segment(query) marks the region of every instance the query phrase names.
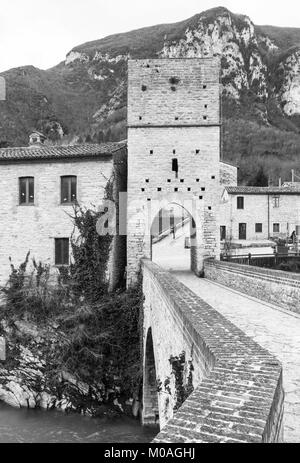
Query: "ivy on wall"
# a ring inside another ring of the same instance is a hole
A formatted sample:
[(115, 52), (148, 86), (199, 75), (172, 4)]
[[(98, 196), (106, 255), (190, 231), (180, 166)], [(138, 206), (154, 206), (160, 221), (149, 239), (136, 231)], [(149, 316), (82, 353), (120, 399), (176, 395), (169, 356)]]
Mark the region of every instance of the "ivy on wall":
[[(175, 403), (173, 407), (174, 413), (178, 410), (189, 396), (194, 390), (193, 381), (193, 373), (194, 369), (192, 360), (187, 362), (186, 357), (186, 353), (183, 351), (180, 355), (176, 356), (171, 356), (169, 360), (172, 369), (171, 371), (171, 375), (166, 378), (163, 383), (159, 378), (157, 381), (157, 393), (165, 393), (170, 396), (174, 395), (174, 401)], [(174, 380), (174, 391), (172, 394), (172, 383)], [(169, 404), (169, 401), (165, 402)]]

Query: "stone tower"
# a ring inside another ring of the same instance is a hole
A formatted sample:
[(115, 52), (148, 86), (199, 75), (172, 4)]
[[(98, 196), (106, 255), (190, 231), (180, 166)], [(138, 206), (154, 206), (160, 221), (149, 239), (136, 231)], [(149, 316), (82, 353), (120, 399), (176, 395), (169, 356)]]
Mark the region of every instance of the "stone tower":
[(208, 257), (219, 257), (219, 229), (218, 218), (219, 196), (220, 127), (220, 106), (219, 61), (211, 58), (195, 59), (163, 59), (129, 60), (128, 65), (128, 189), (127, 232), (127, 281), (129, 286), (135, 282), (141, 257), (151, 258), (151, 225), (155, 217), (163, 207), (173, 203), (182, 205), (192, 218), (193, 229), (192, 233), (191, 266), (196, 274), (201, 274), (204, 259)]

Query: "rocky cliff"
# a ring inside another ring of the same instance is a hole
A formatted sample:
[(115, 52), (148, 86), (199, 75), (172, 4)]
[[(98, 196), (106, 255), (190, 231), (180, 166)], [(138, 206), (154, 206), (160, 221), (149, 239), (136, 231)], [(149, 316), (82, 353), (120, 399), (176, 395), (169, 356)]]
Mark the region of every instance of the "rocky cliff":
[[(255, 26), (248, 16), (236, 15), (224, 8), (214, 8), (179, 23), (155, 26), (112, 36), (76, 47), (68, 53), (66, 60), (50, 70), (43, 71), (30, 67), (13, 69), (3, 74), (7, 81), (7, 102), (1, 102), (0, 125), (0, 141), (10, 144), (26, 144), (28, 132), (34, 128), (50, 132), (53, 139), (97, 141), (126, 138), (126, 64), (128, 58), (177, 57), (197, 57), (214, 56), (220, 58), (223, 101), (224, 133), (224, 159), (239, 162), (242, 168), (242, 176), (246, 180), (254, 170), (258, 160), (274, 175), (280, 174), (287, 177), (290, 168), (297, 167), (300, 138), (300, 47), (300, 29), (277, 28), (270, 26)], [(246, 172), (245, 163), (251, 166)]]

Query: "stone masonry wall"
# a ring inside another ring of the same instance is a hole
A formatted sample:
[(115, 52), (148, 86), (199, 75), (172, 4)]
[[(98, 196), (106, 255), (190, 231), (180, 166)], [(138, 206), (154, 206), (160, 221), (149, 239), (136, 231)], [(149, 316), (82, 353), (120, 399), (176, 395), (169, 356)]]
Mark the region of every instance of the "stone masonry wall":
[(237, 167), (223, 161), (221, 162), (220, 163), (220, 184), (223, 190), (224, 186), (237, 186), (238, 177), (237, 173), (238, 171)]
[(205, 262), (205, 277), (212, 280), (257, 298), (276, 305), (293, 312), (300, 313), (299, 301), (300, 299), (300, 275), (282, 271), (262, 268), (251, 266), (242, 265), (230, 262), (224, 262), (209, 260)]
[(152, 126), (153, 124), (165, 126), (200, 125), (215, 125), (220, 123), (220, 104), (219, 100), (220, 90), (219, 81), (220, 65), (218, 60), (209, 58), (199, 59), (164, 59), (128, 60), (128, 126)]
[[(73, 213), (73, 207), (68, 205), (62, 205), (60, 195), (60, 177), (64, 175), (77, 175), (77, 196), (80, 205), (88, 208), (97, 207), (103, 198), (104, 189), (113, 172), (113, 166), (112, 157), (91, 160), (35, 162), (13, 162), (0, 164), (1, 179), (0, 190), (1, 199), (0, 260), (0, 283), (5, 284), (10, 272), (9, 256), (16, 266), (23, 262), (27, 252), (31, 251), (31, 257), (46, 264), (54, 265), (55, 251), (54, 238), (70, 238), (73, 230), (73, 223), (70, 217)], [(27, 206), (19, 204), (19, 177), (33, 176), (35, 193), (34, 205)]]
[[(152, 333), (156, 373), (157, 377), (162, 380), (171, 375), (170, 355), (179, 355), (184, 349), (188, 360), (192, 361), (194, 391), (174, 415), (172, 408), (173, 398), (164, 392), (158, 393), (159, 414), (161, 430), (153, 442), (181, 443), (186, 442), (219, 443), (244, 442), (277, 442), (282, 440), (282, 424), (284, 393), (282, 387), (282, 369), (280, 363), (271, 354), (245, 335), (242, 331), (197, 296), (169, 273), (147, 260), (143, 260), (143, 289), (145, 298), (144, 311), (144, 349), (146, 349), (145, 342), (150, 329)], [(144, 356), (144, 368), (149, 363)]]

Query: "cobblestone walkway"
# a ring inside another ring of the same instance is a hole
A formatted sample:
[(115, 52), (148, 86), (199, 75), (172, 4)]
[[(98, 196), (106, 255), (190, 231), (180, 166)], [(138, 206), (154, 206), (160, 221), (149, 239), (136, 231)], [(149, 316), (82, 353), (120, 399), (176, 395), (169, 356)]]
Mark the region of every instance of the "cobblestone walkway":
[[(179, 280), (226, 317), (261, 345), (272, 353), (282, 362), (284, 387), (286, 395), (285, 400), (284, 425), (284, 442), (300, 442), (300, 315), (293, 314), (250, 297), (205, 279), (200, 279), (190, 272), (186, 264), (189, 260), (189, 256), (183, 248), (181, 235), (174, 242), (167, 238), (164, 244), (171, 245), (171, 259), (168, 255), (170, 249), (161, 242), (156, 254), (156, 262), (171, 271)], [(180, 260), (176, 262), (175, 255)]]

